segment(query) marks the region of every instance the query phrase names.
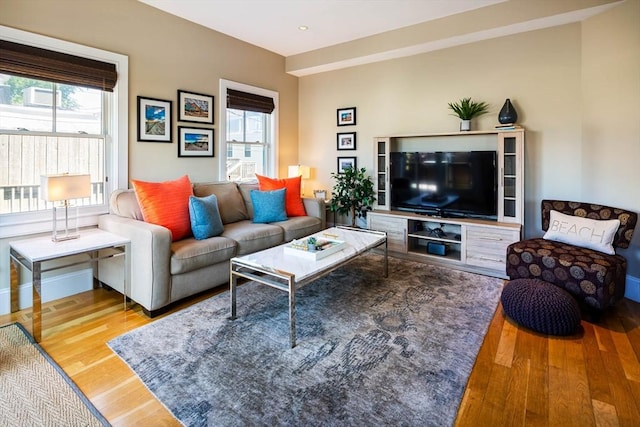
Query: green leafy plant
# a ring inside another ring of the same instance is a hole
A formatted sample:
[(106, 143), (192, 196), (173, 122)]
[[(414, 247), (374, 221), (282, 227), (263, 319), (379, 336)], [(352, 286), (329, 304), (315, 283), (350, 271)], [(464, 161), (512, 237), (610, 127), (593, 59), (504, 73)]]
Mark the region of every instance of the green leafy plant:
[(471, 98), (464, 98), (459, 101), (452, 103), (448, 103), (449, 108), (455, 113), (451, 114), (458, 117), (462, 120), (470, 120), (475, 117), (479, 116), (488, 112), (489, 105), (484, 102), (476, 102), (471, 100)]
[(311, 245), (315, 245), (317, 242), (317, 241), (316, 237), (309, 237), (307, 240), (307, 244)]
[(372, 180), (366, 173), (366, 168), (357, 169), (350, 166), (344, 170), (344, 173), (331, 173), (331, 178), (337, 180), (332, 190), (332, 195), (330, 205), (330, 211), (343, 215), (349, 215), (352, 221), (352, 226), (355, 227), (356, 218), (362, 218), (366, 217), (366, 213), (371, 210), (374, 200), (375, 202), (374, 184)]

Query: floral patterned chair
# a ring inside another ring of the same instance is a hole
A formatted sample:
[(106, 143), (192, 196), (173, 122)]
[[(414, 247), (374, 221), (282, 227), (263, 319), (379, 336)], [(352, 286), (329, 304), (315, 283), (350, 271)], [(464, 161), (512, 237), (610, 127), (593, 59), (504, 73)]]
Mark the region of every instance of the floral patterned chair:
[[(613, 305), (624, 296), (627, 261), (623, 256), (614, 253), (610, 255), (596, 250), (557, 241), (540, 238), (533, 238), (511, 244), (507, 249), (507, 261), (506, 272), (510, 279), (527, 278), (537, 278), (556, 285), (566, 290), (593, 313), (598, 313)], [(553, 200), (543, 200), (541, 204), (542, 214), (542, 227), (545, 232), (549, 229), (552, 210), (568, 215), (597, 220), (605, 220), (618, 219), (621, 223), (613, 236), (612, 251), (616, 248), (628, 248), (638, 219), (637, 213), (617, 208), (580, 202)]]

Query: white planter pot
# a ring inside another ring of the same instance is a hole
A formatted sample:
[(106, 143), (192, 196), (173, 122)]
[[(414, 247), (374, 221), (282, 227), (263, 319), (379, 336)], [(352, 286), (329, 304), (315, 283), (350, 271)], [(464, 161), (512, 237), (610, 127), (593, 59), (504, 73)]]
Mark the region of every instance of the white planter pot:
[(460, 131), (470, 131), (471, 129), (471, 120), (461, 120), (460, 125)]

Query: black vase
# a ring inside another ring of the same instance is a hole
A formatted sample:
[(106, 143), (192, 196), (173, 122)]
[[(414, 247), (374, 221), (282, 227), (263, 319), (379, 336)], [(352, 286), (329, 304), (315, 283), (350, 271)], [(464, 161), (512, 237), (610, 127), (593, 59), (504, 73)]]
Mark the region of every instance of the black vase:
[(498, 119), (501, 124), (507, 124), (516, 123), (518, 117), (517, 112), (511, 103), (510, 99), (507, 98), (501, 110), (500, 110)]

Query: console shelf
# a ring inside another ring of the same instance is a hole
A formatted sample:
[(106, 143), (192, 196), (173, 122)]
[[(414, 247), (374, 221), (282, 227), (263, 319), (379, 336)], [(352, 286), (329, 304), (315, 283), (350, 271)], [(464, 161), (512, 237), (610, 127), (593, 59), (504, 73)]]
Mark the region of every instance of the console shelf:
[(433, 217), (404, 212), (375, 210), (367, 215), (368, 229), (387, 232), (388, 248), (392, 255), (402, 258), (445, 265), (467, 271), (498, 277), (506, 278), (506, 249), (509, 244), (520, 240), (521, 232), (521, 224), (473, 219), (457, 219)]

